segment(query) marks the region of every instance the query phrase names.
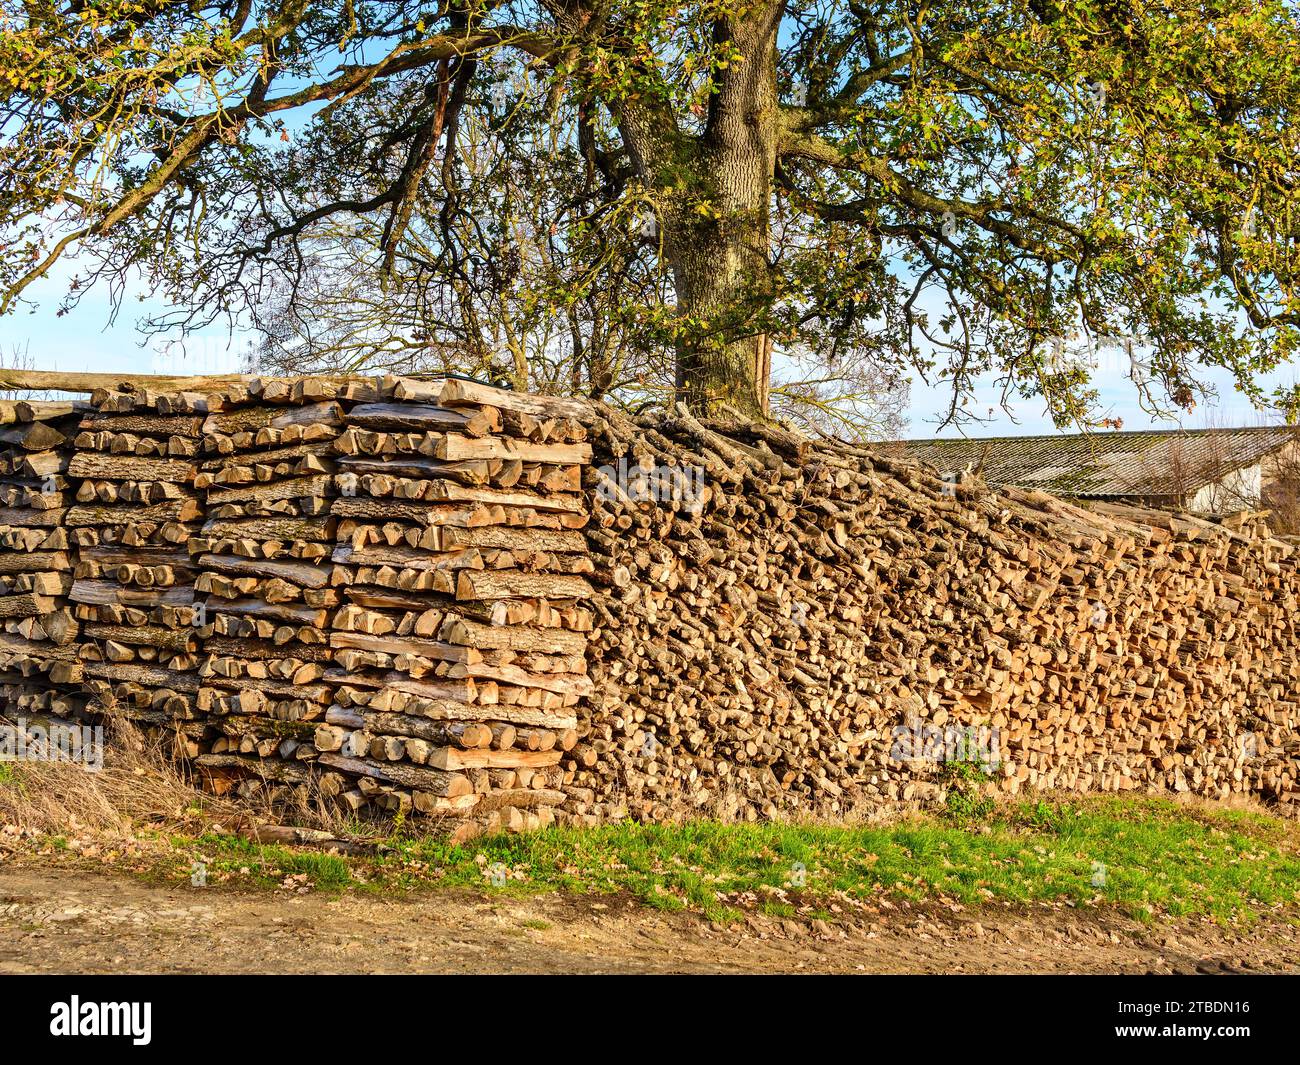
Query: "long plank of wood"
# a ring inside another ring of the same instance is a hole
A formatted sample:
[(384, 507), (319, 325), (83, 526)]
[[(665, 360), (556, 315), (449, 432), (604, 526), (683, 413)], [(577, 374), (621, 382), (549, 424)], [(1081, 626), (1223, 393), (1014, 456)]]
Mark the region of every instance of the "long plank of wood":
[(439, 633), (442, 640), (483, 649), (502, 649), (551, 654), (584, 654), (587, 646), (587, 640), (583, 634), (555, 628), (543, 629), (525, 626), (500, 626), (483, 624), (461, 617), (452, 616), (445, 620)]
[(205, 687), (234, 691), (252, 691), (283, 699), (296, 698), (323, 704), (331, 702), (332, 689), (322, 684), (295, 684), (290, 681), (278, 681), (267, 678), (225, 677), (213, 674), (205, 677), (203, 683)]
[(83, 630), (86, 636), (96, 639), (108, 640), (128, 645), (154, 647), (187, 652), (196, 650), (196, 631), (192, 629), (168, 629), (155, 626), (127, 626), (87, 623)]
[(175, 672), (164, 669), (144, 666), (130, 663), (104, 663), (85, 663), (85, 671), (87, 675), (119, 682), (135, 683), (154, 688), (164, 688), (182, 692), (197, 692), (199, 687), (198, 677), (193, 672)]
[(588, 552), (589, 546), (586, 538), (581, 531), (521, 528), (510, 526), (484, 526), (475, 528), (462, 528), (448, 527), (440, 531), (443, 550), (465, 547), (498, 548), (519, 551), (535, 551), (558, 552), (579, 554)]
[(201, 436), (203, 416), (142, 413), (122, 414), (107, 412), (97, 412), (82, 419), (79, 427), (86, 430), (108, 430), (120, 433), (131, 433), (153, 436), (196, 438)]
[(322, 497), (332, 494), (332, 477), (328, 474), (249, 486), (241, 488), (210, 492), (208, 498), (209, 505), (213, 506), (228, 502), (257, 501), (270, 501), (299, 498)]
[(37, 617), (52, 612), (56, 605), (56, 600), (51, 597), (29, 594), (0, 597), (0, 618), (23, 617)]
[(52, 391), (75, 393), (91, 393), (99, 389), (116, 391), (125, 385), (131, 385), (157, 392), (214, 389), (219, 391), (221, 385), (244, 383), (252, 378), (238, 374), (195, 376), (173, 376), (137, 374), (44, 371), (9, 369), (0, 369), (0, 388), (17, 390)]
[(265, 451), (250, 451), (244, 450), (204, 461), (200, 468), (205, 471), (219, 471), (234, 467), (246, 467), (256, 465), (274, 466), (280, 463), (301, 459), (309, 455), (328, 459), (332, 458), (332, 441), (327, 440), (276, 448)]
[(478, 502), (493, 503), (505, 506), (526, 507), (571, 513), (586, 513), (586, 508), (580, 497), (573, 495), (543, 494), (482, 487), (467, 487), (448, 481), (431, 481), (425, 491), (424, 499), (433, 501)]
[(410, 654), (437, 660), (459, 663), (474, 663), (482, 661), (482, 656), (475, 648), (433, 640), (409, 637), (376, 636), (362, 633), (340, 632), (331, 632), (330, 645), (337, 648), (349, 648), (378, 651), (391, 654)]
[(500, 418), (481, 411), (466, 412), (436, 405), (407, 403), (365, 403), (353, 407), (348, 416), (348, 421), (366, 428), (464, 432), (477, 437), (500, 429)]
[(290, 425), (305, 425), (318, 424), (341, 426), (345, 420), (343, 409), (338, 402), (331, 400), (289, 408), (261, 406), (241, 408), (210, 415), (203, 424), (203, 431), (208, 434), (226, 434), (263, 428), (284, 428)]
[(274, 604), (252, 599), (214, 600), (209, 602), (208, 607), (210, 613), (240, 617), (244, 616), (283, 621), (320, 628), (328, 624), (328, 611), (291, 603), (282, 603)]
[(362, 475), (372, 473), (427, 479), (445, 479), (468, 485), (485, 485), (489, 478), (489, 466), (487, 460), (459, 462), (446, 462), (436, 459), (425, 459), (399, 453), (385, 458), (344, 455), (334, 459), (341, 471)]
[(425, 593), (403, 593), (395, 590), (379, 589), (370, 589), (354, 586), (350, 586), (344, 589), (345, 598), (364, 608), (378, 610), (424, 611), (431, 608), (446, 609), (448, 605), (454, 605), (454, 600), (448, 597), (444, 600), (435, 595), (429, 595)]
[(457, 720), (505, 723), (562, 730), (578, 727), (576, 714), (569, 710), (548, 711), (515, 705), (497, 704), (471, 704), (455, 700), (440, 699), (431, 695), (421, 683), (398, 673), (389, 673), (371, 683), (360, 683), (360, 678), (350, 677), (339, 670), (338, 680), (341, 687), (380, 687), (430, 700), (420, 711), (420, 716), (436, 720)]
[(510, 789), (496, 789), (482, 795), (475, 809), (475, 813), (510, 807), (525, 809), (540, 807), (552, 807), (561, 805), (569, 798), (565, 792), (553, 789), (512, 788)]
[(36, 659), (66, 662), (76, 662), (80, 650), (75, 646), (56, 646), (48, 643), (31, 641), (12, 634), (0, 632), (0, 652), (14, 654), (26, 655)]
[(220, 573), (264, 577), (278, 577), (300, 586), (310, 588), (323, 588), (329, 584), (331, 570), (314, 566), (308, 563), (283, 562), (260, 559), (248, 559), (235, 556), (205, 554), (197, 561), (201, 567)]
[(422, 739), (439, 746), (456, 746), (474, 749), (488, 746), (492, 738), (492, 730), (482, 723), (465, 721), (441, 722), (422, 716), (346, 708), (334, 704), (326, 711), (325, 720), (327, 724), (378, 734)]
[(289, 762), (279, 759), (268, 759), (232, 754), (201, 754), (194, 760), (196, 765), (209, 769), (237, 769), (246, 771), (249, 775), (294, 783), (306, 783), (312, 778), (306, 763)]
[(0, 400), (0, 425), (39, 421), (51, 421), (76, 413), (91, 409), (84, 401), (64, 401)]
[(431, 767), (451, 771), (474, 768), (544, 768), (556, 765), (562, 760), (564, 752), (560, 750), (540, 751), (476, 749), (470, 750), (454, 747), (443, 747), (432, 750), (427, 764)]
[(157, 606), (161, 605), (182, 607), (194, 605), (195, 597), (193, 588), (182, 586), (167, 588), (130, 588), (113, 581), (81, 579), (75, 581), (69, 593), (69, 599), (74, 602), (93, 605)]
[(592, 693), (593, 684), (588, 676), (580, 674), (548, 674), (531, 672), (512, 665), (489, 665), (481, 664), (456, 664), (448, 675), (454, 678), (466, 676), (484, 680), (494, 680), (501, 683), (553, 692), (558, 694), (583, 696)]
[(333, 753), (322, 753), (318, 759), (318, 763), (358, 776), (364, 776), (446, 796), (468, 795), (473, 793), (473, 787), (469, 778), (462, 774), (439, 769), (395, 763), (377, 763)]
[(339, 544), (332, 554), (332, 561), (341, 564), (360, 566), (391, 566), (426, 571), (469, 569), (484, 569), (484, 563), (481, 552), (475, 548), (445, 553), (431, 553), (401, 546), (372, 545), (358, 551), (347, 544)]
[(79, 558), (114, 565), (137, 565), (158, 566), (167, 565), (188, 569), (192, 569), (192, 560), (189, 552), (179, 549), (145, 545), (129, 547), (117, 545), (99, 545), (79, 548)]
[(47, 527), (67, 524), (65, 519), (69, 508), (59, 508), (48, 510), (36, 510), (28, 508), (0, 507), (0, 525), (26, 527)]
[(184, 498), (146, 506), (120, 505), (79, 505), (68, 508), (66, 524), (70, 526), (133, 525), (145, 522), (185, 522), (197, 520), (203, 514), (196, 499)]
[(406, 521), (435, 526), (477, 527), (504, 522), (505, 516), (499, 509), (484, 505), (476, 505), (459, 507), (440, 504), (427, 504), (388, 499), (377, 499), (361, 496), (345, 496), (332, 500), (330, 511), (334, 516)]
[(504, 437), (473, 438), (449, 432), (435, 447), (436, 457), (447, 460), (496, 459), (567, 465), (590, 463), (592, 454), (591, 445), (586, 443), (574, 444), (536, 444)]
[(198, 468), (192, 463), (177, 459), (150, 458), (131, 455), (116, 455), (94, 452), (79, 452), (72, 457), (68, 471), (70, 476), (96, 479), (142, 481), (168, 481), (176, 483), (186, 483), (192, 481)]
[(524, 597), (529, 598), (565, 599), (588, 598), (593, 594), (593, 588), (585, 578), (578, 576), (529, 573), (515, 570), (493, 570), (473, 571), (463, 570), (458, 573), (456, 597), (462, 600), (486, 600)]
[(265, 541), (276, 540), (327, 542), (335, 540), (336, 522), (331, 516), (322, 517), (262, 518), (208, 520), (202, 527), (203, 534), (208, 536)]
[(63, 571), (71, 568), (69, 556), (64, 552), (34, 552), (0, 552), (0, 574), (8, 575), (27, 572), (44, 571)]
[[(284, 659), (288, 657), (298, 660), (316, 663), (329, 663), (333, 661), (328, 647), (323, 644), (302, 644), (278, 645), (262, 639), (215, 636), (206, 637), (203, 644), (203, 651), (216, 656), (225, 656), (257, 661)], [(224, 612), (219, 607), (214, 610), (210, 607), (210, 613), (220, 614)]]
[(438, 403), (446, 407), (488, 406), (525, 413), (543, 418), (566, 417), (589, 421), (594, 417), (594, 407), (590, 402), (571, 398), (544, 396), (513, 391), (455, 378), (426, 382), (402, 378), (397, 381), (393, 391), (397, 398)]
[(322, 678), (325, 682), (338, 685), (352, 685), (361, 687), (388, 688), (431, 699), (468, 703), (474, 702), (478, 694), (478, 685), (470, 678), (452, 681), (430, 680), (415, 681), (405, 674), (397, 672), (368, 676), (340, 669), (326, 671)]

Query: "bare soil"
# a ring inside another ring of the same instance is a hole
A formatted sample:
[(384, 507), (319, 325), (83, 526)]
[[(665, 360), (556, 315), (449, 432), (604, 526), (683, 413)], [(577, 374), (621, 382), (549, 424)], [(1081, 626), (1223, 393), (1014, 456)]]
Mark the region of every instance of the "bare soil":
[(899, 906), (859, 924), (844, 927), (752, 916), (745, 925), (725, 929), (690, 914), (659, 912), (627, 898), (550, 895), (519, 897), (440, 889), (405, 898), (355, 891), (337, 894), (179, 886), (90, 869), (0, 863), (0, 973), (1188, 973), (1300, 972), (1300, 930), (1288, 922), (1261, 920), (1248, 929), (1225, 928), (1206, 921), (1141, 924), (1107, 912), (1068, 909), (950, 911)]

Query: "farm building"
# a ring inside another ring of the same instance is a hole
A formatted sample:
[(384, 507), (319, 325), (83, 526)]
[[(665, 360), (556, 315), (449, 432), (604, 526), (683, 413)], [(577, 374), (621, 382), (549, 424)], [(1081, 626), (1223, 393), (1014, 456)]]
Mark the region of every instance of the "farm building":
[(911, 457), (935, 466), (942, 476), (950, 477), (977, 470), (991, 486), (1011, 485), (1070, 498), (1108, 500), (1217, 516), (1247, 509), (1293, 506), (1300, 479), (1300, 429), (1282, 426), (1223, 429), (1146, 431), (965, 439), (901, 440), (894, 445)]

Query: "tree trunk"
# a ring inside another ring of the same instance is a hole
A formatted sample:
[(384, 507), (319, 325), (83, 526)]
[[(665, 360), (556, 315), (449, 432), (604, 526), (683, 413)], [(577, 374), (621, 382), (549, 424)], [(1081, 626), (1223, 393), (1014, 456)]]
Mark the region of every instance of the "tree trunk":
[[(666, 257), (673, 274), (679, 312), (688, 321), (678, 342), (676, 383), (679, 395), (698, 413), (714, 413), (729, 409), (755, 419), (766, 415), (771, 344), (761, 325), (769, 283), (770, 213), (779, 117), (776, 77), (776, 44), (784, 0), (765, 0), (735, 19), (719, 20), (714, 29), (715, 44), (731, 44), (744, 56), (744, 62), (733, 62), (717, 76), (704, 132), (697, 141), (652, 127), (664, 115), (623, 113), (621, 123), (642, 179), (656, 192)], [(683, 191), (680, 176), (683, 165), (691, 172), (692, 188)]]
[(752, 9), (739, 19), (719, 21), (713, 33), (718, 44), (729, 41), (745, 57), (743, 62), (731, 64), (719, 77), (702, 141), (698, 174), (707, 183), (718, 218), (667, 219), (665, 235), (681, 311), (708, 324), (678, 350), (677, 385), (681, 396), (697, 410), (708, 413), (727, 406), (756, 419), (767, 414), (770, 339), (754, 325), (756, 313), (765, 309), (769, 278), (770, 212), (779, 113), (776, 79), (776, 47), (783, 2), (776, 0)]
[(711, 413), (728, 406), (750, 417), (760, 417), (765, 413), (760, 395), (759, 367), (765, 347), (763, 337), (745, 333), (746, 307), (767, 263), (750, 252), (765, 236), (752, 226), (743, 235), (735, 219), (726, 225), (668, 227), (667, 232), (678, 229), (665, 243), (673, 269), (679, 311), (692, 320), (678, 343), (676, 383), (679, 394), (697, 413)]

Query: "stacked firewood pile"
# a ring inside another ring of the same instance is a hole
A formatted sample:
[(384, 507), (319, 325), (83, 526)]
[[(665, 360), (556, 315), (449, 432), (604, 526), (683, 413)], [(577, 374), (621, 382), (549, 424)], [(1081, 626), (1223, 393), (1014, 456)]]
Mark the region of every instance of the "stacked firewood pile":
[(323, 802), (351, 814), (414, 812), (449, 818), (459, 834), (626, 817), (841, 815), (941, 800), (948, 789), (1184, 792), (1213, 797), (1252, 795), (1294, 808), (1298, 794), (1300, 544), (1271, 537), (1260, 514), (1221, 523), (1100, 503), (1084, 510), (1046, 496), (942, 482), (931, 471), (874, 452), (765, 427), (703, 424), (682, 408), (634, 420), (588, 403), (505, 392), (465, 381), (225, 380), (217, 391), (154, 393), (138, 386), (95, 391), (89, 404), (0, 404), (0, 711), (100, 712), (163, 728), (214, 790)]
[(591, 457), (584, 427), (566, 413), (573, 405), (452, 380), (433, 384), (399, 381), (383, 401), (353, 405), (336, 445), (340, 494), (330, 509), (338, 524), (333, 583), (343, 594), (330, 637), (335, 701), (314, 738), (320, 762), (355, 784), (333, 783), (346, 803), (461, 818), (463, 835), (484, 829), (537, 827), (549, 823), (563, 799), (561, 761), (576, 744), (576, 707), (587, 693), (586, 634), (593, 618), (582, 602), (591, 594), (580, 469)]
[(196, 702), (199, 634), (196, 627), (194, 571), (186, 541), (197, 532), (202, 507), (194, 484), (201, 426), (206, 409), (218, 399), (199, 393), (160, 394), (146, 390), (114, 391), (99, 389), (90, 397), (93, 409), (80, 420), (67, 470), (75, 499), (63, 518), (78, 556), (70, 596), (82, 627), (79, 653), (85, 686), (99, 712), (128, 717), (148, 725), (171, 725), (180, 734), (200, 732)]
[(986, 790), (1169, 791), (1219, 797), (1246, 793), (1291, 806), (1300, 796), (1296, 546), (1183, 516), (1103, 505), (1084, 510), (1043, 495), (942, 483), (933, 472), (843, 445), (802, 440), (777, 430), (708, 426), (681, 411), (634, 422), (610, 412), (593, 433), (591, 550), (601, 581), (601, 624), (590, 646), (595, 695), (579, 729), (597, 758), (574, 769), (569, 808), (577, 818), (673, 818), (692, 812), (750, 819), (793, 812), (838, 815), (939, 799), (958, 777), (982, 781)]
[(334, 384), (308, 379), (294, 382), (255, 382), (251, 388), (227, 390), (221, 410), (209, 414), (202, 425), (202, 458), (196, 484), (204, 493), (204, 524), (188, 546), (198, 571), (195, 588), (202, 596), (204, 638), (198, 702), (208, 728), (197, 759), (208, 785), (220, 793), (233, 787), (245, 797), (267, 790), (271, 800), (311, 798), (312, 735), (331, 702), (331, 688), (321, 680), (329, 665), (328, 627), (340, 597), (330, 586), (334, 523), (328, 511), (335, 492), (333, 448), (346, 416)]
[(72, 584), (73, 558), (64, 521), (71, 498), (68, 477), (68, 440), (79, 418), (81, 404), (41, 401), (0, 401), (0, 624), (0, 711), (16, 718), (47, 713), (63, 719), (78, 716), (85, 702), (78, 688), (82, 676), (77, 653), (78, 626), (66, 599)]
[[(592, 620), (581, 470), (591, 456), (577, 403), (508, 393), (470, 383), (306, 379), (224, 383), (217, 393), (98, 390), (72, 419), (75, 441), (24, 430), (32, 460), (9, 457), (15, 476), (68, 478), (66, 493), (11, 498), (40, 534), (15, 535), (9, 569), (53, 561), (71, 571), (40, 589), (69, 594), (76, 611), (58, 631), (51, 682), (81, 683), (98, 713), (162, 727), (211, 789), (285, 802), (324, 798), (350, 813), (407, 811), (455, 817), (462, 833), (544, 826), (565, 798), (563, 762), (577, 757), (576, 709), (588, 693), (586, 643)], [(30, 619), (12, 624), (21, 673), (39, 668), (31, 647), (46, 636)], [(54, 557), (61, 534), (78, 552), (74, 566)], [(32, 600), (56, 629), (59, 617), (49, 602)]]

